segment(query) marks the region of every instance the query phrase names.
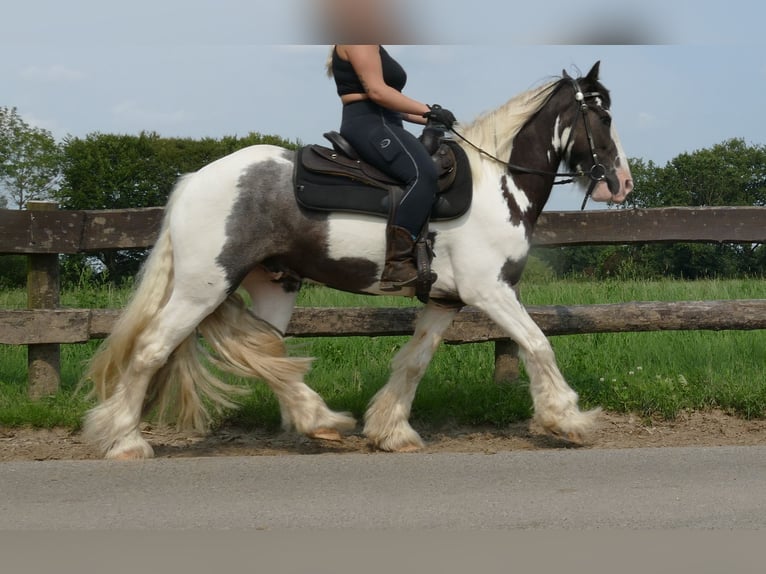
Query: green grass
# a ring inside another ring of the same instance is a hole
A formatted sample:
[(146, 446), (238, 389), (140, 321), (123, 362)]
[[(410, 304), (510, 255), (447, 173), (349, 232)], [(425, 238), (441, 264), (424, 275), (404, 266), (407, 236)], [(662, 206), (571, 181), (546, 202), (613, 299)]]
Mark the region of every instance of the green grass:
[[(560, 367), (570, 384), (577, 390), (585, 407), (601, 406), (609, 410), (672, 418), (682, 411), (721, 408), (744, 417), (759, 418), (766, 416), (766, 331), (738, 332), (701, 332), (691, 331), (564, 336), (551, 338)], [(529, 417), (532, 410), (523, 375), (519, 385), (497, 385), (492, 382), (493, 344), (441, 346), (422, 382), (413, 407), (413, 420), (436, 425), (449, 423), (500, 426)], [(390, 359), (408, 338), (404, 337), (293, 339), (291, 353), (318, 357), (307, 381), (337, 410), (349, 410), (360, 417), (373, 394), (386, 382)], [(529, 305), (606, 303), (645, 300), (664, 301), (751, 298), (766, 298), (766, 282), (759, 280), (696, 281), (692, 282), (670, 281), (576, 281), (528, 282), (522, 286), (522, 300)], [(35, 403), (26, 398), (26, 349), (0, 345), (0, 425), (66, 426), (76, 427), (89, 404), (84, 397), (72, 395), (84, 365), (98, 343), (62, 346), (62, 389), (56, 396)], [(264, 384), (253, 384), (253, 393), (243, 401), (241, 410), (227, 414), (224, 421), (251, 426), (276, 427), (280, 421), (276, 400)], [(298, 304), (309, 306), (397, 306), (417, 304), (409, 299), (352, 295), (309, 286), (302, 291)], [(78, 290), (62, 293), (63, 305), (75, 307), (115, 307), (124, 304), (128, 290)], [(0, 308), (21, 308), (26, 302), (22, 291), (0, 292)]]

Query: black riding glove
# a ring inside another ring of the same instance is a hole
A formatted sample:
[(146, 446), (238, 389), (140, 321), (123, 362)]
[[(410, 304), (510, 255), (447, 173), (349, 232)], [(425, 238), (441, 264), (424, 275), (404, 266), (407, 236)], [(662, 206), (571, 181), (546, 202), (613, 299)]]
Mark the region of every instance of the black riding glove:
[(454, 114), (449, 109), (442, 108), (439, 104), (435, 104), (429, 107), (429, 111), (423, 114), (423, 117), (431, 121), (442, 124), (448, 129), (451, 129), (456, 121)]

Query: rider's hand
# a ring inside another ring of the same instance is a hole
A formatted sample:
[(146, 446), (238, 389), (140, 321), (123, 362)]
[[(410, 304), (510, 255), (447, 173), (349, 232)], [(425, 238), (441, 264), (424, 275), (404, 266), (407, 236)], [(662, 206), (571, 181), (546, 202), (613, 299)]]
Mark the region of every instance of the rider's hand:
[(429, 111), (422, 115), (423, 117), (431, 121), (442, 124), (448, 129), (451, 129), (456, 121), (454, 114), (450, 110), (443, 108), (437, 104), (429, 106)]

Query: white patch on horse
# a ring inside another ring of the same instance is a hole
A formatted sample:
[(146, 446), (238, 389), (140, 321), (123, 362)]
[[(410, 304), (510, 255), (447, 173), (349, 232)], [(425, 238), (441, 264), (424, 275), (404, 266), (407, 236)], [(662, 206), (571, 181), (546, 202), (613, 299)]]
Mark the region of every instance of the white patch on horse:
[[(553, 137), (551, 142), (554, 150), (557, 150), (564, 155), (564, 159), (568, 161), (574, 142), (571, 137), (572, 128), (569, 126), (561, 128), (559, 115), (555, 120)], [(566, 149), (563, 148), (566, 144)]]
[[(519, 215), (524, 215), (528, 210), (531, 205), (531, 203), (527, 195), (523, 191), (518, 189), (514, 184), (512, 178), (508, 178), (507, 181), (508, 190), (514, 199), (519, 208)], [(508, 208), (506, 205), (506, 211)]]
[[(385, 239), (386, 221), (378, 217), (372, 217), (359, 214), (339, 213), (332, 213), (328, 218), (328, 258), (335, 260), (350, 258), (364, 259), (374, 262), (377, 266), (380, 274), (384, 265), (386, 248)], [(381, 290), (376, 282), (363, 289), (363, 292), (378, 295), (392, 294)], [(401, 296), (414, 296), (414, 289), (404, 289), (395, 293)]]
[(328, 257), (337, 260), (347, 257), (358, 257), (377, 262), (382, 266), (385, 256), (385, 234), (386, 224), (385, 219), (355, 214), (332, 213), (328, 219)]
[[(444, 229), (438, 231), (438, 240), (436, 246), (435, 270), (439, 273), (438, 286), (454, 290), (466, 301), (481, 297), (487, 286), (485, 281), (476, 282), (475, 277), (484, 276), (487, 281), (498, 280), (502, 269), (509, 259), (515, 261), (522, 261), (529, 251), (524, 224), (510, 225), (507, 203), (497, 185), (489, 182), (498, 182), (503, 170), (486, 163), (480, 185), (474, 191), (474, 200), (469, 217), (464, 220), (460, 227), (445, 225)], [(522, 209), (527, 209), (530, 203), (527, 197), (513, 185), (513, 178), (508, 178), (509, 191), (519, 203)], [(438, 267), (443, 264), (453, 270), (452, 276), (443, 276)], [(465, 241), (465, 237), (471, 237), (472, 241)], [(491, 269), (496, 271), (487, 273)]]
[[(617, 151), (617, 156), (621, 166), (614, 166), (627, 170), (629, 165), (628, 160), (617, 131), (613, 124), (610, 129), (611, 136)], [(630, 175), (628, 172), (628, 178)]]
[[(186, 276), (197, 277), (205, 281), (210, 281), (209, 262), (217, 259), (227, 240), (227, 221), (241, 191), (239, 184), (240, 177), (254, 164), (267, 161), (290, 164), (283, 148), (267, 145), (258, 145), (245, 148), (204, 167), (187, 180), (179, 192), (171, 217), (171, 236), (174, 240), (174, 248), (177, 271), (183, 271)], [(205, 231), (195, 233), (189, 230)], [(214, 188), (217, 193), (209, 193)]]

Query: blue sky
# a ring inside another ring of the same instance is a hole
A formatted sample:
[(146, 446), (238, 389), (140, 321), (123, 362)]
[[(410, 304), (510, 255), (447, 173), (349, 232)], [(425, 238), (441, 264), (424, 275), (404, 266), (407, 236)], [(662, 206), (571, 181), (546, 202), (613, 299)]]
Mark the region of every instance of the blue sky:
[[(117, 6), (102, 0), (28, 0), (4, 6), (1, 13), (0, 106), (15, 106), (29, 122), (52, 131), (55, 136), (154, 131), (166, 136), (213, 137), (257, 131), (309, 142), (320, 141), (322, 132), (338, 127), (341, 109), (330, 80), (322, 72), (328, 46), (309, 45), (321, 0), (215, 0), (137, 0)], [(753, 144), (766, 144), (766, 123), (762, 109), (766, 83), (766, 44), (760, 34), (766, 18), (766, 5), (756, 0), (643, 2), (638, 10), (635, 3), (593, 0), (520, 3), (503, 0), (410, 0), (406, 7), (414, 41), (431, 43), (390, 48), (409, 73), (408, 93), (419, 100), (448, 107), (466, 121), (566, 69), (587, 71), (596, 60), (602, 60), (602, 80), (612, 90), (614, 118), (628, 155), (663, 164), (681, 153), (707, 147), (732, 137), (741, 137)], [(552, 208), (578, 208), (581, 195), (563, 188), (552, 201)], [(597, 45), (602, 41), (642, 42), (634, 45)]]

